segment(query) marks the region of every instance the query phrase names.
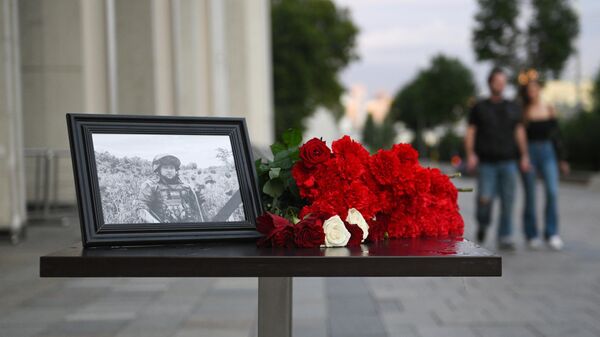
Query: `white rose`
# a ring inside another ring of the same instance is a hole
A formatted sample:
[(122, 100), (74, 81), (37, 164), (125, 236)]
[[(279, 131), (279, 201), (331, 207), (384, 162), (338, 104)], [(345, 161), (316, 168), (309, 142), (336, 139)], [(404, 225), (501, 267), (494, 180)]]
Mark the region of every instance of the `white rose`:
[(349, 231), (345, 227), (344, 223), (338, 215), (336, 215), (326, 220), (323, 225), (323, 229), (325, 234), (325, 247), (341, 247), (346, 246), (349, 240), (351, 235)]
[(360, 212), (354, 208), (352, 208), (348, 210), (348, 214), (346, 220), (349, 224), (353, 224), (358, 226), (363, 232), (363, 237), (361, 242), (364, 242), (367, 237), (369, 233), (368, 232), (369, 227), (366, 221)]

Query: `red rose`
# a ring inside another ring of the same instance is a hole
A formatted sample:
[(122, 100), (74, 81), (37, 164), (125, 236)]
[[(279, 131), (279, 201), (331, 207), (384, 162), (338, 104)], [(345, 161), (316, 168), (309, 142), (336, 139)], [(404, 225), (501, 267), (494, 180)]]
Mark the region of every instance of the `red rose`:
[(331, 158), (331, 152), (324, 141), (316, 138), (313, 138), (300, 147), (300, 157), (306, 167), (311, 168), (318, 164), (325, 162)]
[(366, 220), (369, 226), (369, 234), (367, 240), (371, 242), (376, 242), (380, 241), (384, 239), (387, 231), (389, 220), (389, 216), (382, 213), (381, 214), (377, 214), (376, 219), (368, 218)]
[(351, 236), (346, 246), (351, 247), (353, 247), (360, 246), (363, 236), (363, 232), (361, 228), (357, 225), (351, 224), (344, 222), (346, 229), (350, 232)]
[(257, 223), (256, 230), (265, 235), (269, 235), (275, 229), (280, 227), (284, 227), (288, 225), (291, 225), (290, 221), (282, 217), (269, 212), (267, 212), (257, 217), (256, 221)]
[(294, 241), (294, 228), (291, 222), (288, 226), (277, 228), (274, 232), (271, 238), (271, 245), (274, 247), (284, 247), (288, 248), (293, 247)]
[(256, 230), (265, 235), (257, 241), (258, 246), (291, 247), (293, 243), (293, 226), (290, 221), (280, 216), (268, 212), (256, 218), (257, 223)]
[(302, 220), (294, 226), (294, 242), (297, 247), (305, 248), (309, 248), (318, 247), (325, 242), (325, 234), (323, 230), (323, 220), (320, 216), (311, 214)]

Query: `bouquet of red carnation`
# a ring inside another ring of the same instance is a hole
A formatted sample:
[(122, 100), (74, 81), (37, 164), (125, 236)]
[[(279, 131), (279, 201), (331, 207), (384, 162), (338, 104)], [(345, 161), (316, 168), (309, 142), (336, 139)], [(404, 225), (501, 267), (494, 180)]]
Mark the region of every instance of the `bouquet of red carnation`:
[[(417, 151), (407, 144), (398, 144), (387, 150), (380, 150), (372, 155), (359, 143), (345, 136), (332, 143), (331, 150), (323, 140), (314, 138), (302, 145), (290, 160), (288, 168), (278, 168), (276, 179), (291, 173), (288, 183), (280, 182), (285, 187), (277, 197), (267, 200), (267, 209), (271, 212), (259, 217), (257, 229), (266, 236), (258, 243), (262, 245), (312, 247), (317, 245), (334, 246), (356, 245), (365, 240), (376, 241), (386, 238), (435, 237), (461, 236), (464, 225), (457, 206), (457, 189), (451, 182), (449, 177), (437, 169), (425, 168), (419, 165)], [(274, 162), (260, 163), (259, 173), (271, 172), (278, 157), (274, 150), (275, 158)], [(273, 220), (276, 214), (282, 215), (277, 220), (286, 224), (281, 227), (265, 225)], [(279, 199), (288, 192), (286, 208), (274, 207), (283, 205)], [(268, 195), (269, 188), (266, 184), (276, 184), (269, 181), (263, 185), (263, 192)], [(287, 237), (283, 244), (279, 238), (283, 236)]]

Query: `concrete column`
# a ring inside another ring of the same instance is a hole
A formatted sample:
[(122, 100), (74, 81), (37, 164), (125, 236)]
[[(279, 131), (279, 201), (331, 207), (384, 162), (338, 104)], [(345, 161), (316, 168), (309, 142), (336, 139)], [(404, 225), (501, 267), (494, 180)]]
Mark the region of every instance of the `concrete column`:
[(82, 67), (84, 91), (84, 108), (85, 112), (96, 113), (109, 113), (109, 96), (107, 48), (107, 27), (106, 23), (105, 0), (88, 0), (81, 2), (82, 46)]
[(116, 64), (118, 68), (117, 80), (118, 92), (118, 114), (135, 114), (152, 115), (159, 112), (156, 104), (155, 67), (155, 49), (153, 45), (155, 36), (153, 25), (154, 9), (154, 2), (145, 0), (114, 0), (115, 19), (116, 59)]
[(152, 0), (153, 38), (154, 66), (154, 88), (155, 106), (156, 114), (163, 115), (174, 115), (176, 112), (175, 97), (176, 85), (174, 69), (173, 56), (175, 50), (174, 45), (173, 37), (172, 10), (172, 1), (166, 0)]
[(254, 145), (266, 147), (274, 141), (274, 118), (272, 72), (271, 43), (271, 25), (269, 0), (249, 3), (245, 1), (244, 12), (246, 19), (244, 29), (246, 45), (245, 62), (245, 83), (247, 90), (247, 113), (246, 118)]
[(268, 146), (273, 140), (273, 119), (271, 53), (270, 12), (269, 1), (264, 0), (251, 2), (234, 0), (227, 0), (222, 2), (225, 7), (225, 39), (224, 43), (226, 47), (226, 70), (229, 105), (229, 115), (246, 117), (251, 139), (255, 146)]
[(204, 116), (212, 114), (213, 101), (211, 95), (211, 69), (210, 65), (211, 53), (209, 49), (210, 35), (209, 37), (210, 20), (208, 4), (208, 0), (174, 0), (173, 19), (175, 59), (176, 99), (179, 114)]
[(26, 219), (25, 198), (25, 180), (24, 175), (22, 123), (20, 57), (18, 23), (18, 4), (16, 0), (0, 0), (0, 133), (0, 230), (15, 232), (19, 231)]
[[(83, 63), (82, 10), (81, 6), (89, 1), (69, 0), (53, 1), (30, 0), (18, 2), (20, 53), (22, 84), (22, 107), (24, 148), (45, 148), (53, 150), (68, 149), (68, 141), (65, 114), (69, 112), (81, 112), (87, 108), (84, 103), (86, 95), (84, 91), (89, 88), (84, 85)], [(70, 157), (60, 157), (54, 171), (57, 175), (55, 182), (58, 187), (56, 199), (57, 203), (75, 203), (72, 173)], [(25, 164), (28, 200), (35, 198), (35, 161), (31, 158), (26, 158)]]
[[(228, 116), (231, 114), (230, 103), (232, 93), (229, 89), (229, 82), (230, 62), (229, 58), (232, 56), (227, 48), (226, 33), (229, 25), (235, 25), (235, 22), (226, 22), (226, 13), (225, 2), (221, 0), (209, 0), (208, 6), (209, 34), (210, 38), (208, 47), (210, 51), (210, 74), (207, 74), (211, 79), (212, 114), (219, 116)], [(239, 1), (239, 5), (243, 7), (243, 2)]]

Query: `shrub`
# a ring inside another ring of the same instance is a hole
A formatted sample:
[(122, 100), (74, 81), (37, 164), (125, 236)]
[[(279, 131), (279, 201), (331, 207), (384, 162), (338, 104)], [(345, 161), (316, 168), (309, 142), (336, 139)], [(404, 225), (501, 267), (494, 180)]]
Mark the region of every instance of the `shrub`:
[(561, 126), (564, 144), (568, 155), (568, 160), (575, 169), (600, 170), (600, 137), (600, 111), (596, 110), (595, 112), (586, 112), (582, 111), (573, 117), (563, 122)]
[(452, 157), (457, 155), (463, 158), (464, 154), (463, 137), (456, 135), (452, 130), (448, 130), (444, 136), (440, 140), (438, 145), (439, 157), (440, 161), (451, 161)]

